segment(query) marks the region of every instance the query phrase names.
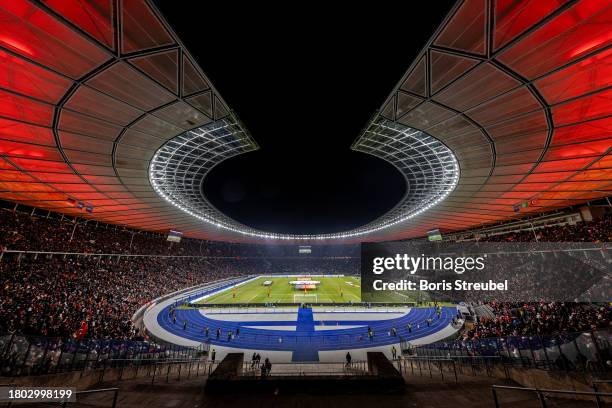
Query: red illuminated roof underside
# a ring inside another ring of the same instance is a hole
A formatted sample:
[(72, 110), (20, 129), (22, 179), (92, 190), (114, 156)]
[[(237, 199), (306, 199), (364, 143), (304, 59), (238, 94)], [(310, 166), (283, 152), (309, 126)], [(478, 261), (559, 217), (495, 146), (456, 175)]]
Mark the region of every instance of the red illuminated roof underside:
[[(379, 111), (381, 116), (433, 135), (452, 149), (460, 163), (461, 177), (458, 186), (440, 205), (409, 221), (360, 240), (384, 240), (420, 236), (430, 229), (460, 230), (540, 212), (610, 195), (612, 182), (612, 29), (612, 2), (597, 0), (566, 1), (556, 0), (466, 0), (457, 4)], [(148, 181), (148, 162), (159, 147), (178, 134), (221, 118), (231, 111), (155, 8), (146, 0), (123, 1), (121, 10), (114, 9), (115, 1), (15, 0), (0, 4), (0, 198), (55, 211), (151, 231), (179, 230), (187, 237), (239, 241), (259, 240), (212, 228), (171, 205), (157, 195)], [(71, 199), (94, 206), (92, 214), (76, 207)], [(530, 206), (516, 213), (512, 207), (529, 200)]]

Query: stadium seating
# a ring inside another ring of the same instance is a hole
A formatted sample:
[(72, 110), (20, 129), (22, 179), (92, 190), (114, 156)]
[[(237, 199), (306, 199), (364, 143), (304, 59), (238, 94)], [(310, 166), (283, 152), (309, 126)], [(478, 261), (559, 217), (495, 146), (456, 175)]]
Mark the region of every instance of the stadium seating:
[(142, 305), (162, 295), (180, 289), (233, 276), (246, 276), (271, 267), (280, 273), (288, 268), (306, 273), (328, 269), (348, 274), (358, 273), (358, 261), (352, 258), (344, 259), (313, 258), (298, 260), (254, 258), (250, 259), (223, 259), (144, 257), (103, 258), (88, 256), (75, 256), (46, 258), (30, 256), (6, 257), (0, 262), (0, 332), (15, 332), (32, 335), (72, 337), (80, 329), (83, 321), (87, 323), (88, 329), (86, 334), (87, 338), (120, 339), (140, 338), (130, 319), (134, 312)]
[[(232, 276), (244, 276), (271, 270), (280, 273), (301, 271), (306, 274), (326, 270), (349, 274), (358, 273), (359, 265), (356, 246), (322, 247), (315, 249), (324, 256), (296, 257), (296, 247), (246, 245), (187, 240), (177, 244), (169, 243), (160, 234), (142, 234), (135, 231), (97, 223), (74, 223), (66, 219), (34, 217), (24, 213), (0, 210), (0, 240), (3, 251), (0, 269), (2, 280), (0, 290), (0, 331), (38, 335), (72, 337), (87, 323), (86, 338), (106, 338), (129, 339), (140, 337), (130, 320), (131, 315), (143, 304), (166, 293), (179, 289)], [(593, 308), (571, 305), (527, 305), (523, 313), (521, 304), (496, 304), (493, 309), (498, 317), (481, 321), (468, 337), (496, 336), (500, 334), (547, 334), (559, 329), (562, 316), (572, 316), (571, 327), (577, 330), (608, 326), (610, 319), (610, 308)], [(579, 241), (608, 241), (612, 232), (611, 216), (607, 215), (599, 221), (541, 230), (537, 233), (540, 240), (566, 240), (568, 236)], [(53, 256), (21, 253), (25, 251), (74, 251), (84, 255)], [(518, 233), (498, 236), (508, 241), (534, 239), (533, 234)], [(152, 256), (140, 257), (82, 256), (94, 254), (143, 254)], [(169, 254), (194, 256), (194, 258), (162, 257), (154, 255)], [(69, 240), (72, 229), (76, 230), (73, 239)], [(546, 309), (554, 311), (543, 314)]]
[[(52, 213), (48, 216), (32, 215), (32, 212), (13, 211), (0, 207), (0, 249), (19, 251), (42, 251), (99, 254), (126, 254), (188, 256), (257, 257), (298, 256), (298, 249), (294, 246), (233, 244), (224, 242), (184, 239), (179, 243), (168, 242), (165, 235), (135, 230), (113, 225), (62, 216)], [(317, 246), (313, 257), (352, 257), (359, 256), (359, 245), (333, 245), (331, 246)], [(0, 200), (0, 204), (7, 204)]]

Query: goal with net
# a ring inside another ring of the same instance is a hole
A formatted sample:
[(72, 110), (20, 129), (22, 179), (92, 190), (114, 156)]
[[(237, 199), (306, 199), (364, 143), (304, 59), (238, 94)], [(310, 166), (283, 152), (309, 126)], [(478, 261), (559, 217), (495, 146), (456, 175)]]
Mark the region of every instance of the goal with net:
[(293, 297), (294, 303), (318, 303), (318, 295), (316, 294), (305, 294), (301, 293), (303, 294), (294, 294)]

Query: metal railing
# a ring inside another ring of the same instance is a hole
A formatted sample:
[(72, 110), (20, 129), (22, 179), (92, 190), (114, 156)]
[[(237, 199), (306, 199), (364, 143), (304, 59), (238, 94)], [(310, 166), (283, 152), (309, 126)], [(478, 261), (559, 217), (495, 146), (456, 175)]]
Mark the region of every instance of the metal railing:
[(409, 359), (399, 359), (395, 360), (398, 370), (401, 374), (409, 374), (422, 376), (425, 374), (429, 373), (430, 378), (433, 378), (434, 374), (439, 375), (444, 382), (445, 379), (445, 370), (448, 377), (454, 377), (455, 382), (458, 382), (458, 375), (456, 361), (449, 359), (444, 359), (436, 358), (432, 359), (428, 358), (411, 358)]
[(0, 335), (0, 376), (18, 376), (52, 374), (75, 371), (83, 371), (117, 366), (120, 361), (141, 365), (160, 360), (196, 359), (208, 354), (209, 344), (203, 344), (198, 347), (187, 347), (175, 345), (162, 345), (150, 342), (140, 341), (106, 340), (92, 340), (88, 339), (80, 340), (31, 336), (11, 335)]
[(510, 378), (509, 368), (513, 366), (499, 357), (466, 357), (460, 356), (447, 358), (439, 357), (421, 356), (423, 357), (414, 356), (406, 358), (397, 358), (394, 362), (401, 374), (405, 374), (434, 377), (439, 375), (445, 381), (445, 377), (452, 378), (458, 383), (458, 375), (480, 376), (485, 375), (489, 377), (502, 376), (505, 378)]
[(273, 364), (269, 373), (262, 374), (263, 362), (258, 364), (251, 361), (244, 361), (241, 376), (359, 376), (370, 375), (366, 361), (336, 362), (314, 362), (310, 363), (306, 362), (278, 363)]
[(168, 383), (171, 374), (177, 374), (177, 381), (180, 381), (182, 374), (186, 380), (192, 376), (199, 377), (200, 375), (205, 376), (209, 376), (219, 362), (215, 362), (203, 360), (195, 360), (197, 361), (167, 362), (160, 362), (150, 367), (146, 375), (151, 377), (151, 384), (155, 384), (156, 380), (165, 378), (165, 382)]
[(507, 386), (493, 385), (492, 388), (493, 399), (495, 404), (495, 408), (501, 408), (498, 392), (498, 390), (508, 390), (522, 392), (535, 393), (538, 399), (541, 408), (548, 408), (549, 404), (547, 402), (547, 394), (566, 396), (578, 396), (583, 398), (592, 397), (595, 403), (597, 408), (602, 408), (603, 406), (601, 401), (601, 397), (612, 397), (612, 393), (593, 392), (568, 390), (558, 390), (542, 389), (522, 387)]
[[(612, 380), (596, 380), (592, 382), (592, 388), (595, 393), (599, 393), (599, 385), (602, 384), (612, 384)], [(598, 407), (602, 405), (603, 405), (603, 401), (601, 401), (600, 395), (596, 395), (596, 402)]]
[(97, 382), (100, 383), (105, 380), (107, 371), (111, 369), (116, 370), (117, 377), (110, 380), (124, 380), (145, 377), (152, 377), (151, 384), (154, 384), (157, 379), (165, 378), (167, 383), (171, 374), (176, 374), (179, 381), (182, 376), (189, 378), (192, 376), (209, 375), (216, 363), (203, 358), (194, 358), (196, 359), (172, 360), (109, 360), (108, 364), (99, 368), (100, 372)]

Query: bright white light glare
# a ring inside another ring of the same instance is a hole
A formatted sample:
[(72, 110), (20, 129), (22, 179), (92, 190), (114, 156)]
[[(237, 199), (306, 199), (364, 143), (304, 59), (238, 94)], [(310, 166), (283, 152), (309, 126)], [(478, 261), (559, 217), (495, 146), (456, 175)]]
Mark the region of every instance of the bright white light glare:
[(374, 221), (363, 226), (347, 231), (329, 234), (304, 235), (282, 234), (262, 231), (243, 225), (221, 213), (202, 194), (202, 183), (207, 173), (217, 164), (233, 156), (257, 149), (257, 145), (240, 125), (230, 119), (224, 119), (182, 134), (168, 141), (155, 153), (149, 168), (149, 179), (156, 193), (170, 203), (191, 216), (219, 228), (247, 236), (275, 240), (301, 240), (305, 241), (343, 239), (371, 234), (404, 222), (425, 212), (443, 201), (456, 187), (460, 173), (459, 165), (452, 151), (437, 139), (421, 131), (382, 118), (371, 124), (353, 146), (353, 149), (370, 154), (390, 162), (403, 174), (407, 184), (407, 193), (394, 208)]

